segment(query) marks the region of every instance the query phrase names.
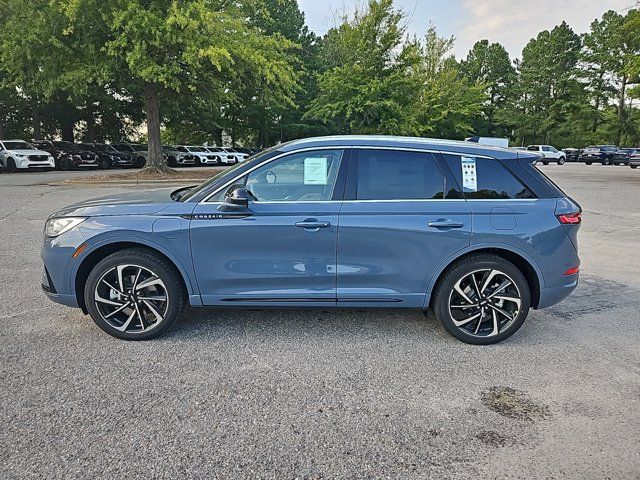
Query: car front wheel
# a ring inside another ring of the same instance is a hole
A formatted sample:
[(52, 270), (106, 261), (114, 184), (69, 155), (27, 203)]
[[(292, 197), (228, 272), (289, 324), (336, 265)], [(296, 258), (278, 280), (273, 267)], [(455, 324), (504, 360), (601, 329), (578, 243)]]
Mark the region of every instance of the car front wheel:
[(498, 343), (513, 335), (525, 321), (531, 302), (530, 290), (526, 280), (520, 270), (514, 265), (501, 257), (485, 254), (469, 257), (453, 265), (439, 282), (434, 292), (432, 307), (436, 317), (445, 330), (453, 336), (466, 343), (480, 345)]
[(173, 326), (184, 309), (186, 296), (181, 279), (173, 266), (153, 252), (142, 249), (126, 249), (114, 253), (99, 262), (89, 274), (85, 287), (85, 303), (94, 322), (107, 333), (118, 338), (128, 340), (146, 340), (154, 338), (165, 332)]

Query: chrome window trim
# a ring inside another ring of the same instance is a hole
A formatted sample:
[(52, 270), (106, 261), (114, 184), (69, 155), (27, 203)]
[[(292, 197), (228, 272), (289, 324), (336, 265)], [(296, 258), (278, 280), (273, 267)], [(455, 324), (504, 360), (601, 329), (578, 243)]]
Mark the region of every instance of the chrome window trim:
[[(471, 155), (460, 152), (450, 151), (444, 152), (440, 150), (405, 147), (379, 146), (347, 145), (336, 145), (332, 146), (322, 146), (302, 148), (289, 151), (268, 159), (260, 163), (229, 181), (222, 186), (211, 193), (198, 203), (203, 203), (216, 204), (225, 202), (211, 201), (210, 203), (208, 200), (219, 193), (224, 189), (232, 185), (239, 179), (249, 174), (256, 169), (266, 164), (279, 159), (285, 156), (300, 153), (307, 151), (347, 149), (364, 149), (369, 150), (373, 149), (380, 150), (407, 151), (414, 152), (438, 154), (468, 155), (477, 158), (497, 159), (494, 157), (483, 155)], [(455, 200), (464, 201), (469, 201), (465, 199), (408, 199), (406, 200), (371, 200), (371, 202), (397, 202), (416, 201), (420, 202), (429, 201)], [(337, 201), (329, 200), (331, 201), (309, 201), (301, 202), (297, 201), (267, 202), (255, 202), (258, 203), (317, 203), (342, 202), (343, 200)], [(347, 202), (369, 202), (369, 200), (345, 200)], [(501, 199), (504, 200), (512, 200), (510, 199)]]

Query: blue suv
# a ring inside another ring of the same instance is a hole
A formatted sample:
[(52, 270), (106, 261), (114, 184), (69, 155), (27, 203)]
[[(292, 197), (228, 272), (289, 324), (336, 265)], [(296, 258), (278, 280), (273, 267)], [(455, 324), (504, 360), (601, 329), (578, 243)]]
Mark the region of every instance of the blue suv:
[(391, 307), (430, 310), (449, 333), (468, 344), (498, 343), (515, 333), (523, 323), (530, 308), (545, 308), (562, 300), (574, 290), (578, 281), (577, 233), (581, 222), (581, 208), (531, 164), (539, 157), (525, 152), (451, 141), (377, 136), (338, 136), (293, 141), (265, 151), (197, 186), (134, 192), (86, 201), (63, 209), (47, 219), (42, 254), (45, 265), (42, 288), (53, 301), (84, 310), (106, 333), (127, 340), (153, 339), (173, 326), (186, 306), (249, 307)]

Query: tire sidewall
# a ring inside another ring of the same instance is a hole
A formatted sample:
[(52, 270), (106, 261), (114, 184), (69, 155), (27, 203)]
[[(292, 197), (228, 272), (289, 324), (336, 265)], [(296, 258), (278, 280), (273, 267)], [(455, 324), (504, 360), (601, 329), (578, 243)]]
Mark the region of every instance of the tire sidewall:
[[(183, 293), (180, 288), (181, 283), (175, 271), (150, 252), (140, 251), (127, 251), (117, 252), (100, 261), (91, 271), (85, 284), (84, 295), (86, 307), (93, 320), (103, 331), (117, 338), (128, 340), (145, 340), (157, 337), (173, 326), (180, 315), (184, 304)], [(162, 279), (166, 287), (168, 298), (168, 310), (162, 323), (148, 332), (137, 334), (122, 332), (114, 328), (102, 318), (95, 305), (94, 298), (94, 293), (96, 285), (104, 273), (119, 265), (125, 264), (137, 265), (149, 269)]]
[[(520, 270), (511, 263), (499, 257), (487, 255), (483, 255), (475, 258), (471, 258), (454, 265), (445, 275), (437, 287), (432, 305), (436, 317), (446, 331), (456, 338), (466, 343), (477, 345), (485, 345), (501, 342), (517, 332), (524, 322), (526, 318), (531, 305), (531, 296), (528, 284)], [(497, 269), (508, 275), (516, 284), (521, 296), (521, 307), (518, 316), (512, 325), (506, 330), (495, 336), (489, 337), (475, 337), (464, 332), (455, 326), (449, 312), (449, 298), (456, 282), (473, 271), (483, 269)]]

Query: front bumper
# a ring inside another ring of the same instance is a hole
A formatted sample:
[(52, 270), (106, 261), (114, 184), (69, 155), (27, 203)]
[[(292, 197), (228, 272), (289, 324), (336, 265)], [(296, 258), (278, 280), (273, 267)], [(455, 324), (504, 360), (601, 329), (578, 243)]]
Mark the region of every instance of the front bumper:
[(21, 169), (44, 168), (55, 168), (55, 163), (53, 157), (49, 157), (46, 161), (34, 161), (26, 157), (16, 157), (15, 160), (16, 168)]

